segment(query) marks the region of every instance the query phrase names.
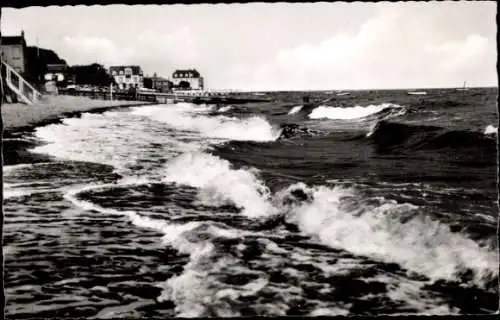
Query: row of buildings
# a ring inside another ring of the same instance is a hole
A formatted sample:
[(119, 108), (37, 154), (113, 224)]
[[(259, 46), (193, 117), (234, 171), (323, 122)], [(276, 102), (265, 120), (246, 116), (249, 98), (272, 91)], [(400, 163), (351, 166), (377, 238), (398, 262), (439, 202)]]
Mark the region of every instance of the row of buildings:
[[(195, 69), (175, 70), (169, 80), (159, 76), (155, 73), (152, 77), (145, 76), (140, 66), (134, 65), (123, 65), (121, 66), (111, 66), (108, 71), (109, 76), (111, 76), (118, 88), (122, 90), (147, 88), (160, 91), (167, 91), (175, 89), (186, 90), (202, 90), (204, 86), (203, 76)], [(0, 50), (2, 55), (2, 59), (18, 73), (24, 76), (29, 72), (27, 53), (27, 46), (25, 38), (24, 31), (22, 31), (20, 36), (2, 36), (1, 41)], [(53, 83), (67, 83), (71, 78), (69, 67), (64, 63), (45, 63), (43, 70), (44, 70), (43, 81)]]
[(110, 66), (109, 71), (119, 89), (126, 90), (132, 88), (140, 89), (141, 88), (147, 88), (162, 91), (166, 91), (174, 89), (191, 90), (202, 90), (204, 86), (203, 78), (199, 72), (194, 69), (178, 70), (174, 71), (171, 78), (167, 79), (159, 76), (155, 73), (152, 77), (145, 77), (140, 66), (134, 65), (129, 66)]

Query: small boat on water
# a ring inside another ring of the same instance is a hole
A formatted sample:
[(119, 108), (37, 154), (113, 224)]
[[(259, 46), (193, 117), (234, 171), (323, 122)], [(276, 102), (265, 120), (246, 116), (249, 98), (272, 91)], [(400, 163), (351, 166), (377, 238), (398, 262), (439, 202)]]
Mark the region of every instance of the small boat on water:
[(408, 91), (407, 94), (410, 95), (427, 95), (427, 92), (425, 91)]
[(339, 92), (335, 95), (340, 96), (350, 95), (350, 92)]
[(467, 91), (470, 89), (466, 87), (466, 82), (465, 80), (462, 88), (456, 88), (456, 91)]

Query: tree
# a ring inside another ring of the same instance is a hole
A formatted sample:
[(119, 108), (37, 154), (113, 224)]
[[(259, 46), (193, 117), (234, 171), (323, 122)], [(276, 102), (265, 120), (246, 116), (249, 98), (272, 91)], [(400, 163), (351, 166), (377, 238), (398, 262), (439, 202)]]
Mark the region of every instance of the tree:
[(35, 84), (40, 84), (44, 82), (43, 78), (47, 71), (47, 64), (66, 64), (66, 61), (60, 58), (54, 51), (47, 49), (39, 48), (35, 46), (28, 46), (26, 49), (26, 58), (27, 62), (25, 75), (24, 75), (27, 80)]
[(75, 84), (84, 85), (107, 86), (115, 82), (112, 76), (109, 75), (106, 70), (101, 64), (94, 63), (90, 65), (78, 65), (70, 67), (69, 74), (74, 77)]
[(183, 90), (187, 90), (191, 88), (190, 83), (187, 81), (180, 81), (179, 86), (178, 84), (179, 89)]
[(149, 89), (153, 89), (153, 82), (152, 78), (148, 77), (144, 77), (143, 79), (143, 83), (144, 87)]

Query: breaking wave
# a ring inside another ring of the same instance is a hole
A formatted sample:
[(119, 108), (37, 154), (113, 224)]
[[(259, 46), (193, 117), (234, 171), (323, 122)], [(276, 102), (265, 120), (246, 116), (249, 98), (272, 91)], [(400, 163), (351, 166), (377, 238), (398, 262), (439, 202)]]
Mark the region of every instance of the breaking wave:
[(489, 287), (498, 275), (498, 256), (495, 251), (480, 247), (477, 243), (459, 233), (453, 233), (447, 225), (431, 219), (413, 205), (380, 198), (373, 199), (361, 198), (354, 190), (337, 187), (320, 186), (311, 188), (300, 182), (281, 192), (281, 199), (296, 199), (298, 194), (307, 201), (290, 201), (286, 210), (287, 219), (299, 226), (300, 230), (316, 238), (323, 243), (331, 247), (344, 249), (357, 254), (378, 258), (387, 262), (396, 262), (408, 270), (422, 274), (434, 280), (443, 279), (452, 281), (458, 279), (465, 273), (472, 272), (474, 276), (474, 284)]
[(316, 107), (309, 115), (309, 119), (322, 119), (343, 120), (347, 120), (364, 118), (381, 112), (385, 110), (392, 109), (396, 109), (400, 110), (404, 108), (394, 104), (387, 103), (378, 105), (358, 106), (345, 108), (341, 107), (321, 106)]
[(487, 135), (498, 134), (498, 128), (493, 126), (494, 125), (488, 125), (485, 129), (484, 134)]
[[(432, 280), (459, 281), (491, 290), (498, 278), (498, 254), (493, 250), (482, 246), (459, 232), (452, 232), (449, 226), (426, 215), (425, 211), (414, 205), (378, 197), (366, 197), (351, 187), (329, 186), (308, 186), (303, 183), (296, 183), (272, 195), (253, 169), (233, 169), (229, 162), (205, 153), (189, 153), (172, 160), (166, 167), (164, 182), (186, 185), (198, 188), (198, 199), (202, 204), (221, 205), (230, 202), (240, 207), (245, 216), (252, 219), (273, 219), (280, 216), (288, 223), (296, 225), (300, 231), (327, 246), (388, 263), (395, 262), (410, 272), (419, 274)], [(83, 192), (116, 186), (115, 184), (89, 186), (70, 192), (64, 197), (83, 209), (109, 214), (128, 216), (134, 225), (159, 231), (165, 234), (163, 240), (181, 252), (192, 254), (191, 262), (185, 267), (186, 273), (170, 280), (166, 295), (175, 300), (188, 298), (185, 277), (193, 277), (191, 265), (214, 248), (214, 239), (221, 237), (238, 237), (244, 234), (223, 224), (216, 225), (200, 221), (180, 224), (149, 218), (132, 211), (125, 211), (103, 208), (91, 202), (79, 199), (78, 195)], [(190, 230), (196, 230), (196, 240), (201, 232), (212, 236), (202, 236), (203, 241), (186, 240), (186, 233)], [(120, 186), (148, 182), (133, 180), (120, 182)], [(180, 314), (190, 314), (189, 309), (179, 310)], [(224, 263), (223, 259), (215, 259), (213, 263)]]
[(228, 202), (237, 206), (243, 210), (243, 214), (249, 217), (262, 217), (269, 216), (274, 210), (267, 200), (270, 195), (269, 189), (257, 178), (255, 170), (246, 170), (242, 169), (236, 170), (232, 169), (230, 162), (209, 154), (201, 152), (194, 152), (190, 153), (186, 153), (169, 162), (165, 170), (165, 175), (164, 182), (170, 182), (200, 188), (199, 198), (203, 204), (222, 205)]
[(295, 184), (272, 195), (253, 169), (233, 169), (230, 163), (217, 157), (202, 153), (192, 153), (181, 156), (168, 164), (164, 181), (187, 185), (199, 188), (199, 198), (201, 202), (223, 204), (228, 201), (241, 208), (243, 214), (250, 218), (270, 218), (283, 215), (287, 222), (297, 225), (302, 232), (333, 248), (343, 249), (353, 253), (374, 258), (389, 263), (395, 262), (410, 271), (422, 274), (433, 280), (443, 279), (451, 281), (462, 280), (463, 275), (473, 273), (473, 282), (479, 286), (491, 286), (492, 281), (498, 277), (498, 255), (460, 233), (455, 233), (450, 230), (449, 226), (429, 217), (419, 207), (406, 203), (401, 203), (383, 198), (367, 198), (351, 188), (322, 186), (310, 187), (302, 183)]
[(429, 149), (427, 150), (450, 148), (454, 149), (467, 148), (471, 148), (481, 150), (487, 153), (496, 152), (495, 141), (489, 137), (485, 136), (483, 133), (471, 131), (451, 131), (441, 127), (432, 126), (414, 125), (384, 121), (380, 121), (373, 126), (367, 135), (378, 147), (383, 148), (416, 150)]
[(303, 107), (303, 105), (299, 105), (294, 107), (288, 112), (288, 115), (290, 115), (298, 113)]
[(223, 106), (225, 107), (220, 107), (217, 111), (217, 112), (222, 113), (229, 111), (232, 109), (232, 106)]
[(265, 118), (257, 116), (253, 116), (241, 119), (234, 117), (228, 117), (223, 115), (211, 116), (203, 114), (204, 109), (188, 104), (181, 104), (179, 105), (165, 105), (136, 108), (132, 113), (136, 115), (147, 116), (153, 120), (162, 122), (167, 124), (173, 128), (184, 131), (192, 131), (197, 132), (206, 137), (211, 138), (215, 138), (248, 141), (274, 141), (280, 136), (280, 130), (272, 126)]

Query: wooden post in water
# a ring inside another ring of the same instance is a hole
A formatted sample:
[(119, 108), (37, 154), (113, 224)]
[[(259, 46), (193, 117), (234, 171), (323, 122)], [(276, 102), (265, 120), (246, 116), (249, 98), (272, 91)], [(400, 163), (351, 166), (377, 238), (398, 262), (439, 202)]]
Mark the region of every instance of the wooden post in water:
[(111, 82), (110, 87), (110, 100), (113, 101), (113, 85)]

